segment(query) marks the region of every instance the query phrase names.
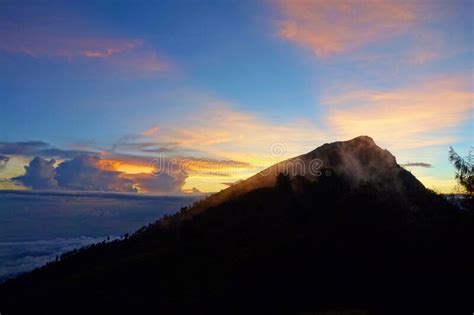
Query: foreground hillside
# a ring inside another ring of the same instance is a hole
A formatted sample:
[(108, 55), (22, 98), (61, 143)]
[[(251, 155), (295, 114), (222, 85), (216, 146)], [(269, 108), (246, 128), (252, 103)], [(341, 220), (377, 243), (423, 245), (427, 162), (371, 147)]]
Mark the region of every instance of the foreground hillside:
[(457, 211), (440, 197), (428, 191), (408, 172), (398, 166), (390, 153), (377, 147), (370, 138), (360, 137), (350, 141), (327, 144), (297, 159), (309, 161), (317, 158), (323, 162), (319, 173), (311, 174), (301, 171), (288, 175), (277, 175), (286, 163), (295, 163), (295, 158), (273, 167), (276, 171), (258, 175), (202, 202), (182, 213), (159, 221), (125, 240), (99, 245), (68, 256), (59, 261), (0, 286), (0, 313), (5, 314), (191, 314), (315, 314), (325, 310), (358, 311), (362, 314), (470, 314), (474, 308), (472, 282), (474, 223), (472, 215)]

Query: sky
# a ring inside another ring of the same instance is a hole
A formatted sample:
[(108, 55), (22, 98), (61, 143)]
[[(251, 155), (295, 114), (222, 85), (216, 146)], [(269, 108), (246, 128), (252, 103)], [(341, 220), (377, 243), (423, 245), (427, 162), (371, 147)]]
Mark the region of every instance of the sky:
[(0, 189), (90, 190), (160, 194), (211, 192), (219, 191), (281, 160), (308, 152), (327, 142), (346, 140), (362, 135), (370, 135), (379, 146), (387, 149), (427, 187), (440, 192), (456, 192), (453, 169), (448, 160), (449, 145), (464, 156), (473, 144), (474, 79), (473, 74), (473, 1), (322, 1), (42, 1), (4, 1), (0, 3)]

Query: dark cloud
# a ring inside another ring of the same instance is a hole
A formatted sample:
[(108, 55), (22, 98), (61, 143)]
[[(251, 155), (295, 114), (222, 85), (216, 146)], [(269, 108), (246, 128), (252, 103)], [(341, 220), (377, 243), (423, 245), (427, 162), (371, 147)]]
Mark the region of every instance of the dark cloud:
[(119, 176), (123, 173), (115, 171), (101, 169), (99, 166), (100, 158), (96, 156), (88, 156), (86, 155), (77, 157), (69, 161), (65, 161), (58, 166), (56, 170), (56, 178), (59, 186), (64, 189), (76, 190), (99, 191), (133, 192), (137, 190), (133, 186), (134, 182), (130, 179)]
[(140, 192), (148, 193), (163, 194), (176, 194), (182, 192), (182, 188), (188, 175), (183, 172), (178, 172), (174, 174), (165, 173), (153, 174), (147, 174), (143, 173), (141, 174), (129, 175), (134, 179), (135, 183), (135, 187), (137, 187)]
[(103, 168), (101, 164), (101, 158), (96, 156), (84, 155), (61, 163), (55, 168), (55, 160), (47, 160), (40, 157), (35, 157), (28, 166), (25, 166), (26, 173), (22, 176), (15, 177), (11, 179), (12, 181), (34, 189), (50, 189), (84, 191), (115, 192), (139, 192), (161, 194), (177, 194), (182, 192), (182, 188), (188, 175), (184, 172), (180, 171), (176, 171), (172, 173), (162, 172), (158, 174), (125, 174), (121, 172)]
[(7, 155), (37, 156), (48, 157), (63, 159), (68, 159), (83, 155), (87, 155), (88, 154), (92, 155), (97, 153), (93, 151), (59, 149), (52, 146), (48, 143), (41, 141), (23, 141), (19, 142), (0, 142), (0, 154)]
[(401, 166), (406, 167), (415, 167), (432, 168), (433, 166), (431, 164), (422, 162), (412, 162), (414, 163), (409, 162), (408, 163), (402, 164), (401, 165)]
[(52, 159), (49, 161), (40, 157), (35, 157), (25, 169), (26, 171), (25, 175), (12, 178), (12, 181), (34, 189), (60, 189), (73, 190), (96, 191), (137, 192), (133, 185), (134, 183), (132, 179), (120, 177), (121, 173), (116, 171), (104, 170), (99, 167), (100, 157), (86, 156), (77, 157), (71, 160), (63, 162), (56, 168), (54, 167), (55, 161)]
[(35, 157), (25, 168), (26, 171), (24, 175), (12, 178), (13, 181), (34, 189), (58, 189), (58, 184), (55, 178), (56, 174), (56, 170), (54, 166), (55, 160), (51, 159), (49, 161), (40, 157)]
[(97, 155), (97, 152), (92, 151), (78, 150), (68, 150), (53, 148), (49, 148), (40, 151), (39, 154), (44, 155), (42, 156), (54, 157), (62, 159), (70, 159), (81, 156), (88, 155)]
[(0, 155), (0, 170), (2, 170), (7, 164), (9, 160), (9, 157), (4, 155)]
[(166, 153), (178, 151), (188, 151), (180, 148), (179, 143), (175, 142), (156, 142), (144, 141), (143, 136), (141, 135), (131, 134), (121, 138), (112, 146), (111, 150), (112, 152), (121, 151), (131, 151), (147, 153)]
[(41, 150), (49, 147), (49, 144), (41, 141), (24, 141), (20, 142), (0, 142), (0, 154), (27, 155), (33, 155), (37, 154), (37, 152)]
[(177, 151), (177, 149), (176, 148), (168, 147), (155, 147), (153, 148), (144, 148), (140, 151), (147, 153), (168, 153)]

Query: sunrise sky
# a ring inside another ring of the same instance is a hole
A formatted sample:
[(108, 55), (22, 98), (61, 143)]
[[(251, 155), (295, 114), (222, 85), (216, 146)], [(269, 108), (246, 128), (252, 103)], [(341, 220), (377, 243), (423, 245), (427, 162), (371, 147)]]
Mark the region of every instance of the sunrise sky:
[[(473, 71), (473, 1), (300, 1), (285, 1), (0, 1), (0, 189), (50, 189), (97, 190), (167, 194), (217, 191), (283, 159), (308, 152), (324, 143), (369, 135), (382, 147), (387, 149), (428, 187), (441, 192), (452, 192), (455, 186), (454, 172), (447, 159), (450, 144), (461, 154), (467, 153), (474, 140), (473, 118), (474, 96)], [(165, 167), (170, 171), (157, 177), (154, 171)]]

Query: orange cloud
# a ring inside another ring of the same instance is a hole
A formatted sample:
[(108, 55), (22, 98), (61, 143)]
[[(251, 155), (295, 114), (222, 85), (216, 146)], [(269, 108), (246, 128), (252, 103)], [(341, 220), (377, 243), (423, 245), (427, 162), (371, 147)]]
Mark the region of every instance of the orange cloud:
[(474, 107), (474, 94), (466, 83), (466, 79), (460, 78), (436, 80), (422, 83), (412, 87), (388, 91), (364, 90), (357, 90), (345, 93), (323, 101), (328, 107), (328, 122), (330, 127), (335, 133), (347, 138), (363, 134), (370, 135), (394, 148), (411, 148), (443, 144), (449, 143), (454, 140), (449, 131), (453, 128), (471, 119), (470, 114)]
[(317, 57), (325, 57), (342, 53), (357, 48), (366, 44), (393, 37), (402, 34), (418, 23), (421, 18), (421, 13), (420, 3), (415, 1), (395, 1), (377, 0), (359, 1), (301, 0), (293, 0), (289, 1), (281, 0), (276, 3), (283, 17), (278, 24), (279, 36), (312, 50)]
[(118, 160), (105, 159), (101, 159), (98, 163), (98, 167), (102, 169), (121, 172), (127, 174), (152, 173), (153, 168), (149, 164), (141, 163), (136, 163), (134, 164)]
[(254, 152), (253, 161), (263, 160), (271, 155), (272, 144), (282, 144), (284, 150), (279, 157), (284, 158), (313, 148), (314, 143), (325, 140), (325, 134), (313, 121), (303, 119), (295, 121), (282, 123), (274, 123), (250, 113), (246, 113), (235, 110), (228, 104), (222, 102), (200, 107), (201, 111), (192, 114), (173, 124), (161, 124), (158, 134), (155, 127), (143, 131), (141, 135), (148, 135), (153, 141), (173, 143), (181, 149), (204, 152), (209, 156), (235, 159), (235, 157), (243, 157), (245, 161), (250, 160), (248, 156), (244, 157), (241, 152)]
[(172, 156), (142, 157), (116, 155), (108, 158), (99, 159), (97, 165), (100, 169), (110, 171), (117, 171), (122, 173), (126, 176), (128, 175), (166, 173), (172, 174), (183, 173), (198, 177), (227, 177), (243, 170), (247, 170), (253, 167), (250, 163), (233, 160), (224, 159), (220, 160), (216, 159), (190, 157)]
[(118, 172), (120, 178), (133, 180), (133, 188), (142, 193), (177, 193), (187, 191), (192, 191), (195, 186), (199, 186), (204, 191), (208, 192), (220, 190), (222, 186), (223, 179), (230, 181), (248, 177), (256, 172), (255, 166), (245, 162), (230, 160), (222, 160), (191, 157), (170, 157), (162, 156), (155, 159), (151, 157), (123, 156), (118, 155), (107, 158), (97, 160), (97, 167), (102, 170), (107, 171)]

